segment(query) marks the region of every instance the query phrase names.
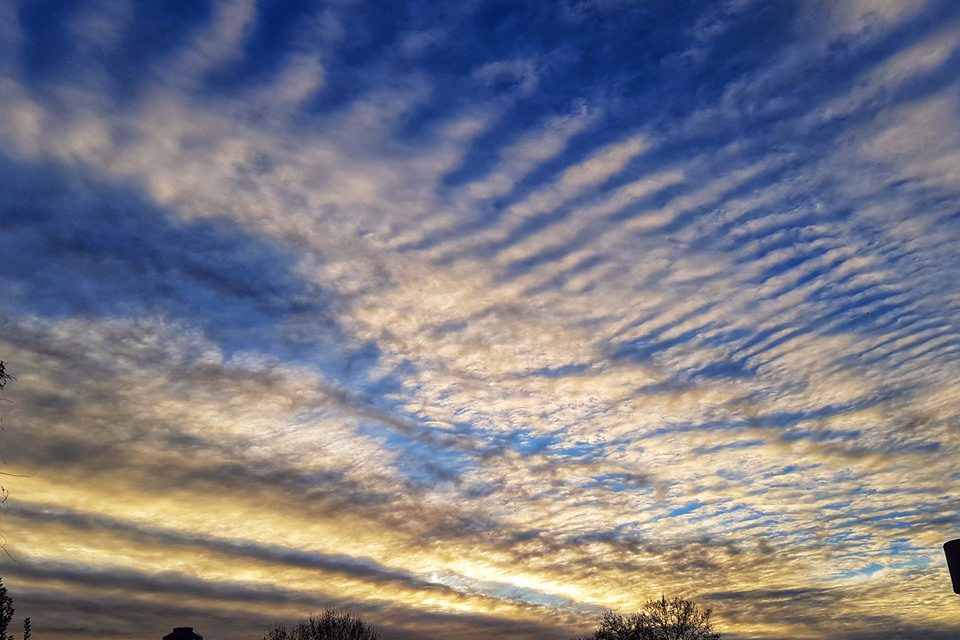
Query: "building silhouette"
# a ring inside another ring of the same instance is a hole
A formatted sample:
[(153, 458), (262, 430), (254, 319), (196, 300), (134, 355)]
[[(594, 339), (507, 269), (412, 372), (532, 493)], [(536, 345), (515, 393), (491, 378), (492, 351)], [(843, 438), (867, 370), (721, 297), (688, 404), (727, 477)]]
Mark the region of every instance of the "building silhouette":
[(162, 640), (203, 640), (202, 636), (196, 632), (192, 627), (175, 627), (172, 632), (164, 636)]

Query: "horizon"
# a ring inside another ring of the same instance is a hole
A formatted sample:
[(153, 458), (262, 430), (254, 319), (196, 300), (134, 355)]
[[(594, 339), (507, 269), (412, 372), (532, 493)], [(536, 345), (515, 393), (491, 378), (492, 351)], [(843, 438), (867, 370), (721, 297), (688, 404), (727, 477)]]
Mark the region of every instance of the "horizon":
[(296, 620), (328, 607), (351, 611), (377, 627), (385, 640), (565, 640), (592, 630), (603, 610), (633, 611), (649, 598), (682, 594), (711, 609), (724, 640), (956, 640), (960, 624), (941, 545), (960, 534), (960, 3), (943, 0), (784, 1), (560, 0), (556, 2), (278, 1), (11, 0), (0, 6), (0, 358), (15, 378), (0, 394), (0, 457), (9, 497), (0, 516), (6, 551), (0, 574), (36, 639), (159, 639), (174, 627), (192, 626), (208, 640), (259, 639), (276, 620)]

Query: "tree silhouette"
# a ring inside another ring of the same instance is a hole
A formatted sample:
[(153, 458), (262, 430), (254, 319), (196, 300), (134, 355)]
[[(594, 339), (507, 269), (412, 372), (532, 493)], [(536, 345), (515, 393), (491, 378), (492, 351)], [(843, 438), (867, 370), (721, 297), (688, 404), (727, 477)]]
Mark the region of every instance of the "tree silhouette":
[(14, 615), (14, 608), (13, 601), (2, 581), (0, 577), (0, 640), (13, 640), (13, 635), (7, 633), (10, 624)]
[(300, 622), (294, 626), (289, 626), (283, 623), (278, 623), (262, 640), (379, 640), (379, 634), (373, 627), (367, 624), (361, 619), (348, 613), (331, 609), (327, 609), (317, 616), (311, 616), (306, 620)]
[(23, 635), (22, 640), (31, 640), (31, 621), (30, 617), (25, 617), (23, 624)]
[(14, 377), (6, 372), (6, 363), (0, 360), (0, 389), (3, 389), (9, 381), (14, 380)]
[(627, 615), (609, 611), (603, 615), (600, 625), (591, 635), (586, 636), (580, 640), (719, 640), (720, 634), (714, 631), (710, 620), (711, 610), (702, 608), (692, 601), (684, 598), (676, 597), (669, 599), (663, 597), (646, 602), (639, 612)]
[[(15, 378), (6, 371), (6, 364), (4, 361), (0, 361), (0, 390), (4, 389), (7, 383), (15, 379)], [(0, 485), (0, 506), (6, 502), (8, 495), (8, 491), (5, 486)], [(3, 549), (6, 553), (5, 542), (0, 542), (0, 549)], [(6, 640), (5, 630), (4, 635), (0, 635), (0, 640)], [(0, 460), (0, 464), (2, 464), (2, 460)], [(0, 473), (0, 475), (8, 475), (4, 474)]]

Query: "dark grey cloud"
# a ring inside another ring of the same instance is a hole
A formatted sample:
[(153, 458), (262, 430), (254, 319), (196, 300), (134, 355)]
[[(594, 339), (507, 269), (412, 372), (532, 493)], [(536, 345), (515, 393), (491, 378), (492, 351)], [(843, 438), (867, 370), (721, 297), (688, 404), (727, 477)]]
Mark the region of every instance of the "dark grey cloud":
[[(94, 567), (65, 563), (22, 563), (5, 571), (18, 588), (18, 603), (23, 611), (43, 610), (47, 616), (34, 622), (35, 632), (68, 634), (72, 636), (137, 637), (148, 629), (158, 629), (167, 634), (170, 626), (191, 625), (204, 632), (222, 638), (250, 638), (266, 632), (273, 623), (290, 616), (280, 612), (292, 607), (300, 609), (303, 617), (322, 608), (331, 607), (347, 609), (367, 617), (388, 636), (397, 640), (420, 638), (445, 638), (452, 634), (465, 638), (501, 637), (514, 639), (541, 638), (562, 638), (564, 632), (552, 626), (547, 618), (542, 625), (479, 615), (419, 612), (372, 601), (360, 603), (328, 597), (320, 597), (286, 589), (230, 582), (210, 582), (175, 573), (161, 574), (124, 570), (100, 570)], [(182, 604), (137, 599), (131, 600), (130, 596), (144, 594), (172, 595)], [(225, 600), (239, 608), (229, 612), (211, 604), (206, 600)], [(41, 589), (34, 585), (52, 582), (59, 588)], [(19, 587), (20, 581), (29, 581), (29, 586)], [(121, 609), (125, 616), (116, 616)], [(65, 584), (70, 590), (61, 590)]]
[(376, 583), (392, 584), (412, 589), (452, 591), (442, 585), (420, 579), (407, 572), (389, 569), (371, 559), (332, 555), (289, 548), (252, 541), (241, 542), (234, 540), (183, 532), (171, 528), (145, 527), (114, 518), (55, 507), (19, 501), (10, 505), (7, 513), (12, 517), (25, 519), (27, 526), (53, 523), (65, 525), (74, 531), (74, 535), (82, 536), (84, 531), (110, 532), (133, 542), (197, 549), (280, 565), (309, 569), (319, 569), (324, 572), (357, 578)]

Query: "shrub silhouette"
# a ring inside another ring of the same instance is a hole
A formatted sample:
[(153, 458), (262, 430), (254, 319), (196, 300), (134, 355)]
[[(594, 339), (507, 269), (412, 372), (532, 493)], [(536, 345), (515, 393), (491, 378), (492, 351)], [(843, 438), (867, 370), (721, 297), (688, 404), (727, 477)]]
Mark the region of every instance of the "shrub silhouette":
[(379, 634), (373, 627), (363, 622), (360, 618), (339, 610), (327, 609), (317, 616), (311, 616), (306, 620), (300, 622), (294, 626), (289, 626), (284, 623), (278, 623), (262, 640), (379, 640)]
[(579, 640), (719, 640), (720, 634), (714, 631), (710, 620), (711, 610), (702, 608), (690, 600), (678, 597), (668, 599), (664, 595), (659, 599), (646, 602), (639, 612), (627, 615), (609, 611), (604, 614), (598, 628), (591, 634)]

